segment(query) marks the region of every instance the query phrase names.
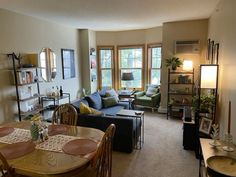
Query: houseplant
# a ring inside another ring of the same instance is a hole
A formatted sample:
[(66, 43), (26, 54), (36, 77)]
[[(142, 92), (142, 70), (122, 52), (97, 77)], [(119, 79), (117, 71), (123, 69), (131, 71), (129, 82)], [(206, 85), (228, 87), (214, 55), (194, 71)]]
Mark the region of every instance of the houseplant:
[(179, 68), (182, 64), (182, 62), (179, 58), (175, 57), (171, 57), (171, 58), (166, 59), (166, 67), (167, 67), (171, 66), (172, 70), (176, 70), (178, 66)]
[(212, 109), (215, 105), (215, 99), (214, 95), (210, 94), (208, 95), (201, 95), (200, 100), (200, 108), (197, 107), (199, 107), (199, 96), (194, 96), (193, 99), (192, 104), (192, 108), (195, 112), (196, 111), (199, 109), (199, 112), (202, 113), (211, 113)]

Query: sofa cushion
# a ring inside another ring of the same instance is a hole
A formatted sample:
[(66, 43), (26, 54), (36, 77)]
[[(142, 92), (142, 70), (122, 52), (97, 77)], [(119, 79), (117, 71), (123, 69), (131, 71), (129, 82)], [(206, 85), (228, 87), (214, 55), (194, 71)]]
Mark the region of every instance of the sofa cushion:
[(158, 92), (158, 88), (159, 87), (155, 86), (150, 85), (149, 87), (148, 85), (148, 88), (146, 92), (146, 96), (150, 97)]
[(94, 93), (85, 97), (85, 98), (88, 102), (90, 107), (91, 107), (98, 110), (102, 109), (102, 101), (101, 97), (98, 92), (94, 92)]
[(117, 104), (119, 102), (115, 99), (117, 98), (111, 97), (106, 97), (102, 98), (102, 100), (104, 109), (105, 108), (113, 106)]
[(124, 106), (120, 105), (115, 105), (117, 106), (107, 107), (109, 108), (104, 108), (100, 110), (102, 112), (106, 115), (116, 115), (116, 113), (122, 109), (124, 109)]
[(107, 90), (106, 93), (106, 97), (114, 97), (117, 101), (118, 102), (119, 101), (119, 97), (115, 90), (113, 89), (109, 90)]

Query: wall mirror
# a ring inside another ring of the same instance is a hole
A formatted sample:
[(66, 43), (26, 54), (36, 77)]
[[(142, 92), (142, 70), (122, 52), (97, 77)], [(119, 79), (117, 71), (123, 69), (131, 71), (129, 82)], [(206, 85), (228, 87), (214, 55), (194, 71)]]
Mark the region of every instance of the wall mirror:
[(43, 48), (40, 53), (39, 58), (39, 66), (41, 70), (41, 76), (46, 82), (50, 82), (54, 80), (56, 76), (56, 56), (54, 52), (49, 48)]

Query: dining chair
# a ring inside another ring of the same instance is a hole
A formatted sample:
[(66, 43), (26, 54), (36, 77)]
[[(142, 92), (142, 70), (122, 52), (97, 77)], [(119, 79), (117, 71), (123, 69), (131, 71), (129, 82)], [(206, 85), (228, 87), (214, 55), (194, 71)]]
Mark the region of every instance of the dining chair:
[(0, 166), (0, 170), (2, 175), (0, 176), (5, 177), (14, 177), (16, 176), (14, 172), (14, 170), (8, 163), (6, 159), (2, 154), (1, 152), (0, 154), (0, 159), (1, 161)]
[(65, 104), (60, 105), (54, 110), (52, 118), (52, 124), (63, 124), (72, 125), (76, 126), (77, 124), (77, 111), (71, 104), (67, 103)]
[(99, 146), (95, 156), (91, 162), (89, 167), (82, 171), (78, 176), (81, 177), (111, 177), (112, 175), (112, 143), (115, 131), (116, 128), (114, 124), (111, 124), (106, 130), (101, 142)]

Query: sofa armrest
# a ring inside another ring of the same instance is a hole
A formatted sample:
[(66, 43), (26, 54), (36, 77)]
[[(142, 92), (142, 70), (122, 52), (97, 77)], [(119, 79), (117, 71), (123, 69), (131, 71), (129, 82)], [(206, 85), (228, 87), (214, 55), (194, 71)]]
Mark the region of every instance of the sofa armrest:
[(145, 91), (139, 91), (141, 92), (137, 92), (134, 94), (134, 98), (140, 97), (145, 95)]
[(153, 106), (155, 107), (159, 107), (160, 102), (161, 100), (161, 96), (160, 92), (158, 93), (157, 93), (151, 96)]

